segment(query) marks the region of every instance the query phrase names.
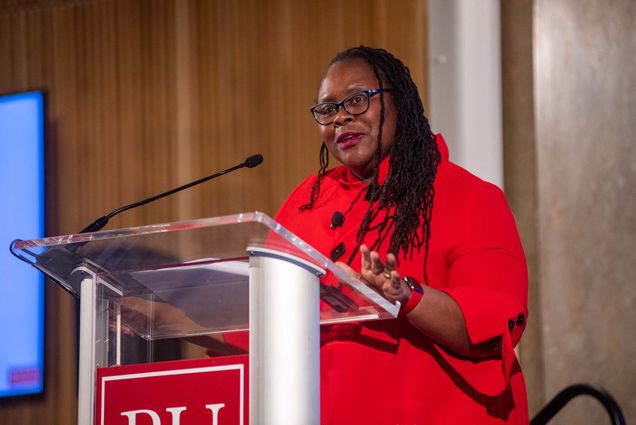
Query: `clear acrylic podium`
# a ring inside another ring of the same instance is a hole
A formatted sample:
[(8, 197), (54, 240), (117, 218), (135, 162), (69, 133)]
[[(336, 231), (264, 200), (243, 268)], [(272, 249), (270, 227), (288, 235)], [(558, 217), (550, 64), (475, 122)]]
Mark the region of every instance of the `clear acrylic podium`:
[[(327, 258), (263, 213), (255, 212), (206, 219), (14, 242), (12, 252), (44, 273), (80, 300), (80, 343), (78, 423), (82, 425), (94, 424), (96, 368), (116, 366), (139, 361), (139, 355), (129, 354), (143, 349), (142, 363), (156, 361), (152, 354), (154, 344), (166, 340), (195, 340), (211, 349), (222, 353), (229, 345), (224, 343), (224, 335), (249, 330), (249, 415), (251, 424), (317, 424), (319, 420), (319, 324), (392, 318), (397, 316), (400, 304), (394, 305), (338, 267)], [(333, 274), (339, 285), (321, 284), (320, 278), (328, 273)]]

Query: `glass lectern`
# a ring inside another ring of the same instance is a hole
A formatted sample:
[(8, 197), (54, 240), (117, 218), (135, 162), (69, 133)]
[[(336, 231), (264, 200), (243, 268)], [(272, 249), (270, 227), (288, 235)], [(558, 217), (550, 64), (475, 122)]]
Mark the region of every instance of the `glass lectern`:
[[(80, 351), (78, 421), (81, 425), (94, 423), (96, 371), (100, 368), (155, 361), (154, 348), (162, 341), (186, 339), (197, 343), (216, 353), (236, 353), (237, 348), (226, 342), (226, 337), (236, 332), (249, 330), (249, 410), (250, 424), (319, 423), (319, 324), (392, 318), (397, 316), (399, 308), (339, 268), (327, 258), (263, 213), (255, 212), (206, 219), (14, 242), (11, 249), (15, 255), (40, 270), (73, 295), (80, 298)], [(331, 272), (340, 284), (330, 285), (319, 282), (320, 278)]]

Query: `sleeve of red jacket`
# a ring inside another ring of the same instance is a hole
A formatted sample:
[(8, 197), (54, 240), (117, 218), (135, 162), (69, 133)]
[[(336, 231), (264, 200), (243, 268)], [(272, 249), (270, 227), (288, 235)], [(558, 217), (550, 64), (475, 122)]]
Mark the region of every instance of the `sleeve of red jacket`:
[(470, 342), (476, 344), (496, 338), (501, 338), (501, 355), (486, 359), (471, 359), (440, 349), (441, 355), (480, 393), (491, 396), (500, 395), (508, 386), (511, 372), (516, 361), (514, 347), (518, 342), (525, 328), (527, 313), (527, 266), (513, 217), (501, 190), (494, 185), (486, 184), (475, 188), (471, 193), (463, 221), (459, 225), (460, 242), (447, 258), (450, 269), (447, 287), (443, 291), (450, 295), (459, 305), (464, 317)]

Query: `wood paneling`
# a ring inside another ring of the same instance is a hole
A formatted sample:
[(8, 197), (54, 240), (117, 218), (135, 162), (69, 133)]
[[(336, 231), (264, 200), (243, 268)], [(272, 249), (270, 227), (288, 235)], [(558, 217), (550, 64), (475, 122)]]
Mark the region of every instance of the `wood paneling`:
[[(425, 1), (419, 0), (357, 0), (342, 2), (275, 0), (152, 0), (52, 1), (0, 1), (0, 94), (42, 87), (47, 93), (47, 158), (48, 234), (75, 233), (92, 220), (120, 206), (232, 165), (257, 152), (264, 154), (265, 164), (253, 170), (243, 170), (185, 193), (124, 214), (110, 222), (112, 228), (256, 210), (273, 214), (293, 186), (318, 167), (319, 139), (307, 107), (314, 101), (318, 82), (329, 59), (340, 49), (360, 44), (384, 47), (399, 56), (410, 68), (424, 96), (426, 77)], [(74, 300), (54, 288), (48, 292), (47, 393), (43, 400), (14, 401), (0, 405), (0, 422), (18, 425), (35, 423), (70, 424), (75, 416), (75, 327)]]

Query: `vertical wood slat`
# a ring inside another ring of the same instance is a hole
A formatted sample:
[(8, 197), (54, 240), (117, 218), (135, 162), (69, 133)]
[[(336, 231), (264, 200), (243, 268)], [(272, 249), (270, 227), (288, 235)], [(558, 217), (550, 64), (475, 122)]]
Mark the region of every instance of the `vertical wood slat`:
[[(190, 29), (193, 22), (193, 3), (189, 0), (184, 0), (175, 3), (175, 69), (176, 97), (175, 112), (176, 142), (177, 146), (176, 153), (177, 176), (180, 182), (193, 181), (196, 177), (192, 172), (191, 165), (194, 159), (193, 151), (194, 127), (194, 88), (192, 79), (193, 75), (193, 44), (195, 44), (194, 35)], [(193, 216), (193, 192), (187, 191), (180, 195), (177, 214), (180, 219), (185, 219)]]
[[(317, 84), (330, 58), (338, 51), (353, 45), (364, 44), (387, 48), (407, 63), (420, 89), (426, 87), (425, 3), (418, 0), (382, 0), (327, 3), (314, 1), (270, 0), (103, 0), (30, 2), (28, 7), (5, 13), (0, 0), (0, 94), (41, 87), (47, 91), (47, 158), (48, 234), (73, 233), (94, 219), (118, 207), (240, 162), (248, 155), (261, 151), (266, 162), (256, 169), (239, 171), (167, 200), (123, 214), (108, 225), (112, 228), (256, 210), (272, 214), (295, 185), (317, 169), (320, 141), (308, 108), (316, 97)], [(34, 423), (73, 424), (76, 412), (74, 300), (58, 289), (50, 289), (47, 296), (47, 395), (43, 400), (16, 401), (0, 404), (0, 423), (23, 425)]]

